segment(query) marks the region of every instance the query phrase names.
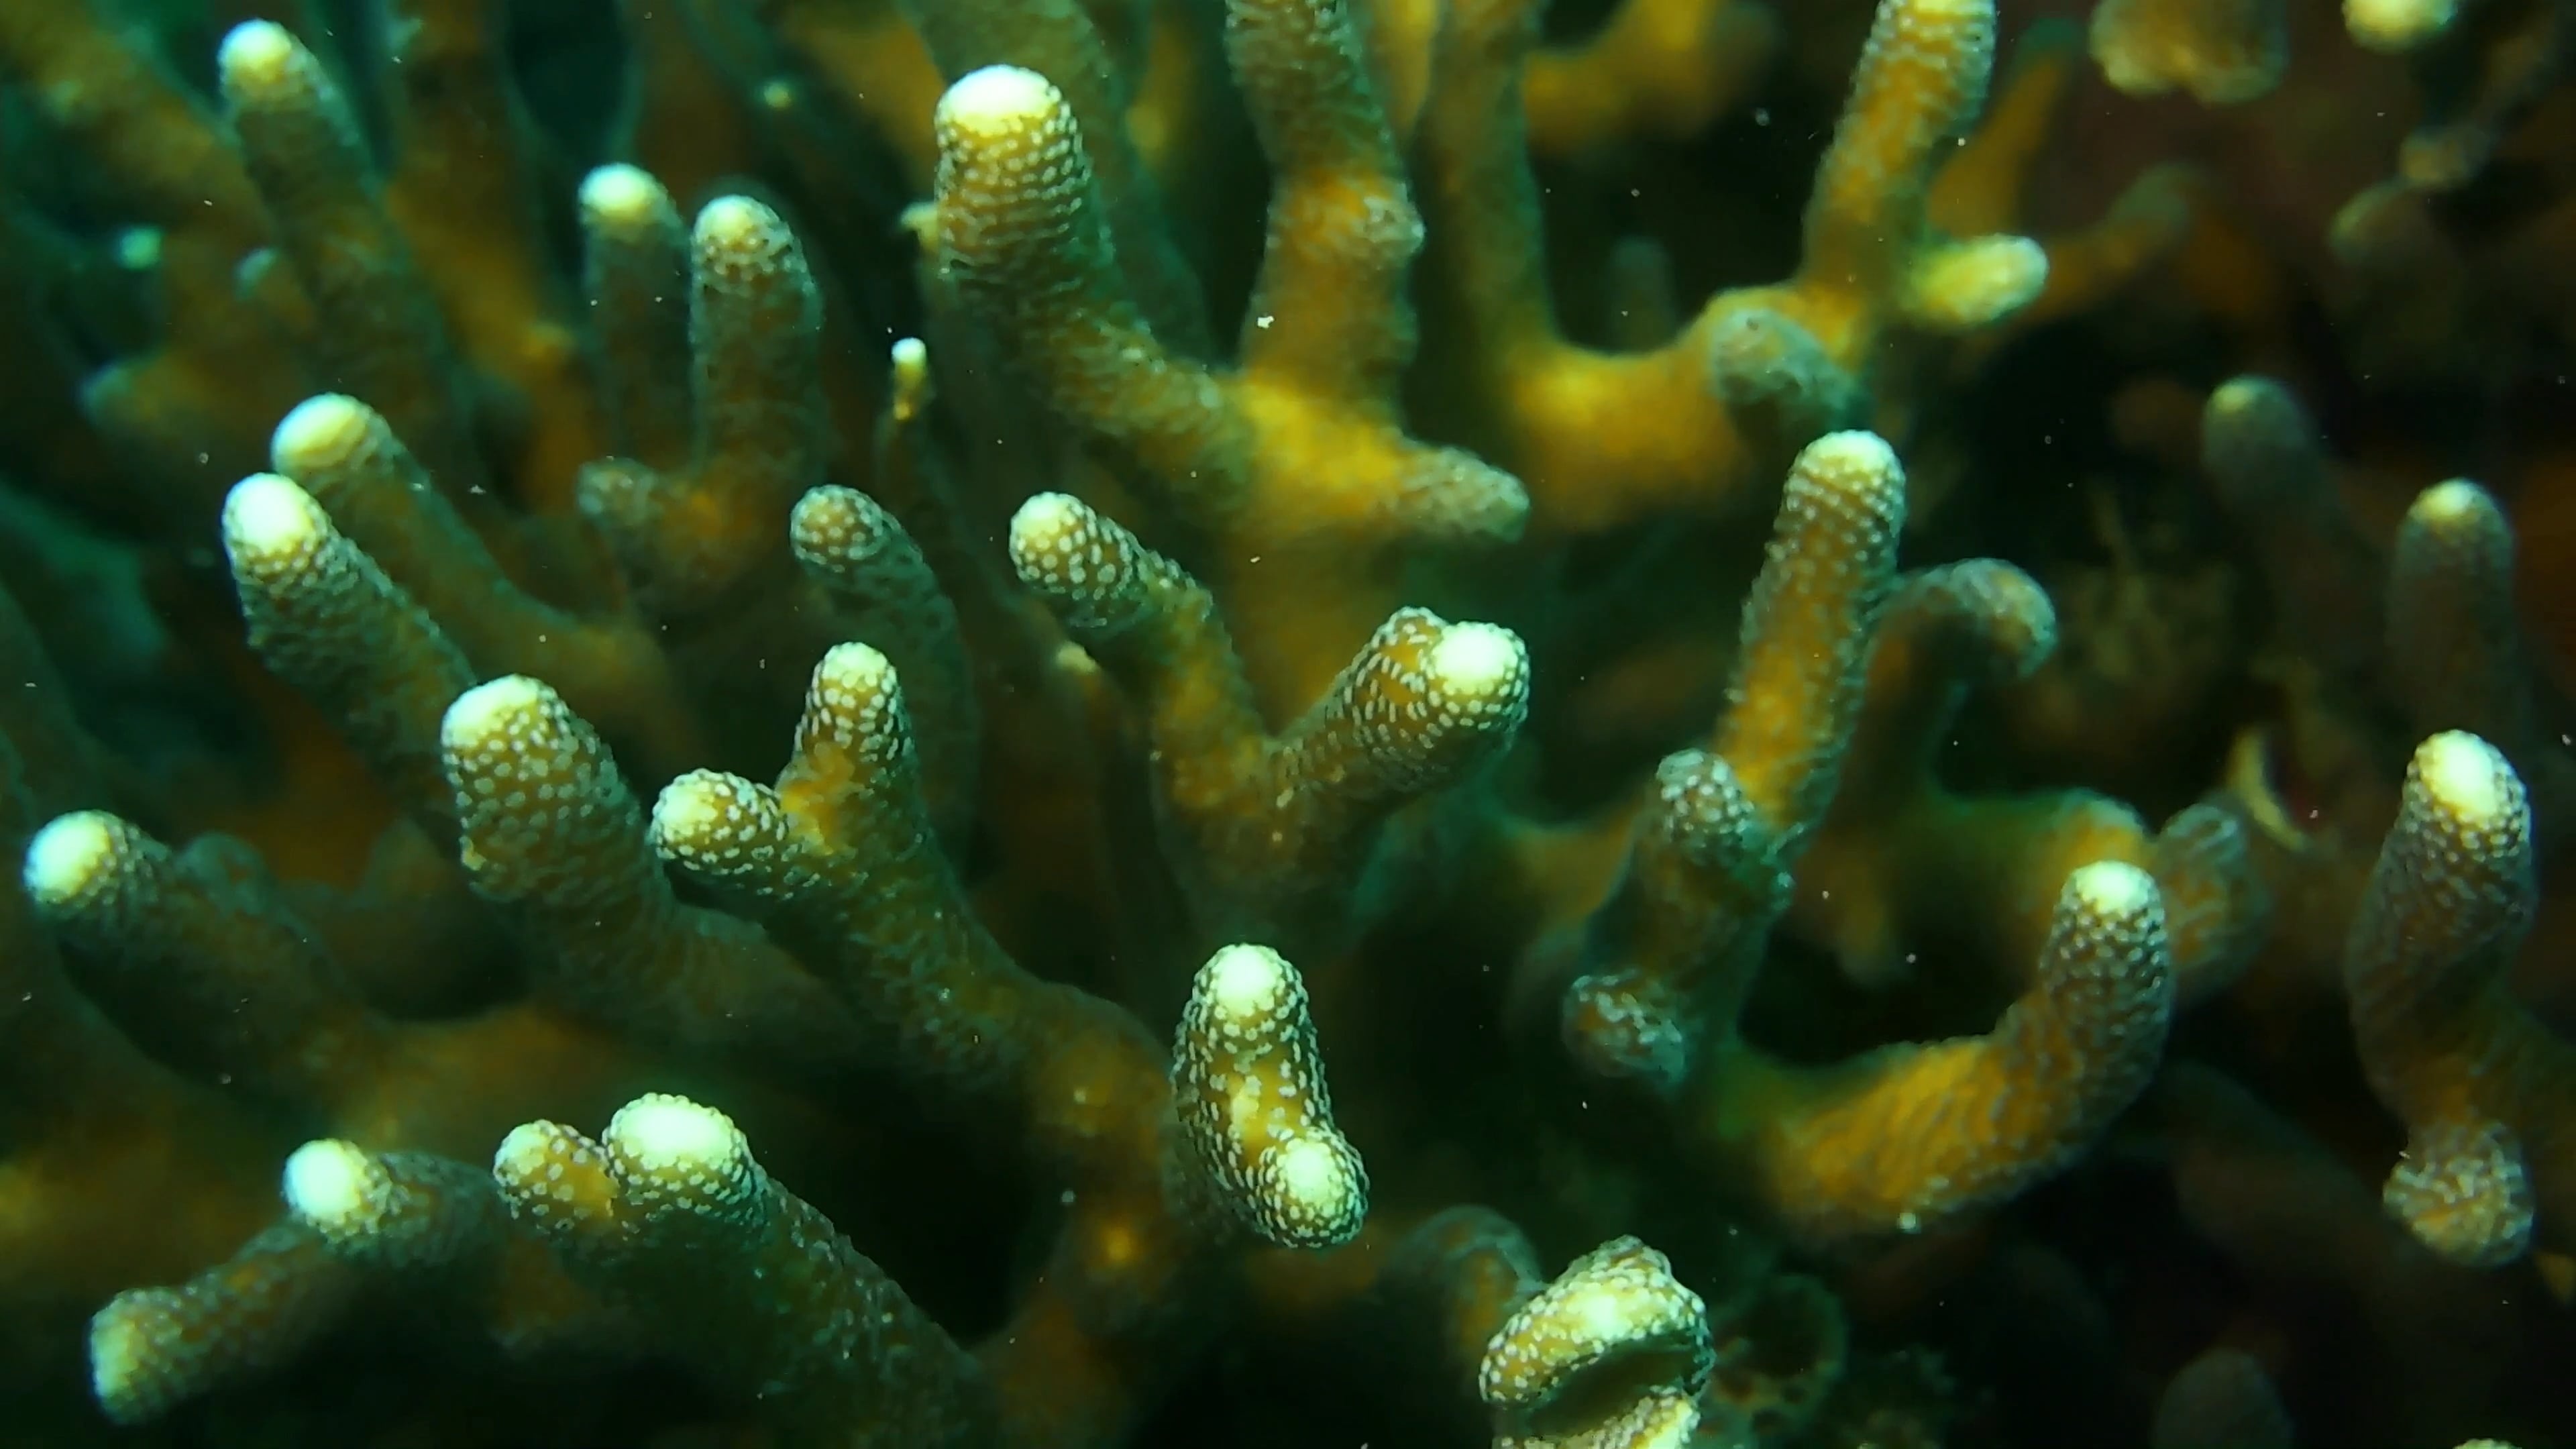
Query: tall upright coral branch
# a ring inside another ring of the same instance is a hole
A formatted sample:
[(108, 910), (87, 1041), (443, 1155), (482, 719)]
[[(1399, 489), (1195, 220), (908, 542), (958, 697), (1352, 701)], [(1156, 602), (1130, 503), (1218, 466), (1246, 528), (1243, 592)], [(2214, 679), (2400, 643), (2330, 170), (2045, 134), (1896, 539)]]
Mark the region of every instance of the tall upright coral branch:
[(1712, 752), (1669, 759), (1631, 844), (1626, 876), (1588, 925), (1580, 974), (1565, 995), (1563, 1029), (1579, 1061), (1596, 1072), (1639, 1081), (1673, 1102), (1683, 1137), (1723, 1186), (1743, 1193), (1796, 1236), (1821, 1245), (1915, 1230), (2005, 1199), (2068, 1164), (2144, 1086), (2159, 1059), (2175, 993), (2162, 894), (2147, 874), (2117, 859), (2079, 858), (2066, 865), (2030, 985), (1988, 1036), (1891, 1047), (1827, 1067), (1790, 1067), (1739, 1035), (1740, 1014), (1806, 839), (1829, 819), (1847, 758), (1860, 767), (1844, 788), (1866, 787), (1878, 763), (1861, 759), (1854, 737), (1876, 726), (1910, 738), (1920, 713), (1947, 714), (1939, 686), (1890, 702), (1878, 676), (1917, 664), (1884, 638), (1879, 615), (1895, 588), (1895, 537), (1902, 517), (1903, 475), (1884, 442), (1865, 434), (1833, 434), (1809, 446), (1792, 472), (1771, 550), (1744, 612), (1744, 643)]
[(2407, 1155), (2387, 1181), (2387, 1204), (2431, 1248), (2454, 1261), (2487, 1266), (2520, 1257), (2538, 1229), (2561, 1243), (2576, 1217), (2576, 1051), (2511, 998), (2503, 974), (2527, 929), (2535, 898), (2530, 808), (2522, 783), (2497, 748), (2474, 735), (2436, 734), (2418, 747), (2408, 769), (2402, 802), (2352, 927), (2343, 967), (2356, 1041), (2375, 1092), (2408, 1127)]
[(1268, 244), (1239, 371), (1215, 370), (1175, 349), (1153, 329), (1115, 265), (1074, 109), (1051, 79), (1023, 69), (987, 68), (955, 83), (938, 109), (941, 162), (936, 213), (941, 268), (969, 313), (1003, 339), (1039, 395), (1189, 539), (1184, 550), (1239, 621), (1260, 621), (1240, 638), (1263, 711), (1275, 720), (1293, 716), (1321, 695), (1352, 650), (1400, 599), (1403, 563), (1422, 548), (1504, 540), (1517, 535), (1526, 503), (1517, 481), (1467, 454), (1414, 441), (1397, 421), (1392, 375), (1411, 354), (1413, 322), (1400, 288), (1421, 231), (1344, 6), (1331, 0), (1238, 0), (1229, 10), (1228, 48), (1277, 171)]
[(464, 507), (489, 477), (466, 434), (463, 402), (444, 324), (418, 272), (409, 241), (388, 215), (348, 99), (313, 52), (282, 26), (259, 20), (239, 26), (225, 38), (217, 63), (228, 119), (240, 139), (244, 163), (277, 222), (280, 251), (324, 322), (313, 335), (320, 363), (334, 383), (387, 415), (427, 463), (438, 487)]
[(2029, 301), (2045, 278), (2044, 258), (2017, 237), (1947, 243), (1927, 230), (1922, 208), (1940, 146), (1974, 120), (1992, 63), (1993, 13), (1981, 0), (1889, 0), (1880, 6), (1843, 118), (1821, 163), (1806, 217), (1804, 262), (1788, 284), (1718, 294), (1669, 343), (1646, 353), (1599, 353), (1568, 341), (1552, 311), (1542, 261), (1537, 185), (1526, 156), (1519, 66), (1535, 42), (1538, 6), (1527, 0), (1476, 0), (1453, 13), (1451, 50), (1423, 126), (1426, 204), (1442, 249), (1443, 312), (1465, 328), (1463, 360), (1498, 460), (1526, 478), (1542, 534), (1595, 533), (1669, 509), (1727, 514), (1754, 496), (1769, 456), (1853, 416), (1886, 331), (1903, 320), (1954, 332), (1986, 325)]

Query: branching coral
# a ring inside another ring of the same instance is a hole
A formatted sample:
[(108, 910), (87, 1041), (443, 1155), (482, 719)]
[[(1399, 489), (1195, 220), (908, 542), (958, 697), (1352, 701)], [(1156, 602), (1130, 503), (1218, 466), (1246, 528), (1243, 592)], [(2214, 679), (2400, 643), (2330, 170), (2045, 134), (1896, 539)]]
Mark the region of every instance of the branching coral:
[(2153, 95), (2180, 88), (2208, 105), (2235, 104), (2258, 98), (2273, 87), (2286, 63), (2288, 42), (2286, 8), (2269, 0), (2223, 0), (2219, 3), (2165, 0), (2104, 0), (2093, 9), (2089, 34), (2092, 55), (2114, 87), (2131, 95)]
[(625, 1301), (733, 1392), (762, 1399), (787, 1432), (861, 1445), (975, 1445), (993, 1441), (992, 1406), (973, 1361), (809, 1205), (775, 1184), (726, 1116), (682, 1098), (647, 1094), (621, 1108), (597, 1142), (551, 1121), (526, 1124), (503, 1139), (491, 1173), (512, 1218), (554, 1244), (574, 1271)]
[(2456, 731), (2427, 739), (2409, 764), (2403, 800), (2354, 924), (2344, 967), (2357, 1040), (2376, 1092), (2408, 1126), (2408, 1154), (2387, 1182), (2388, 1206), (2443, 1256), (2475, 1264), (2510, 1261), (2529, 1247), (2538, 1216), (2559, 1241), (2576, 1206), (2569, 1203), (2571, 1084), (2576, 1084), (2576, 1051), (2505, 995), (2498, 976), (2525, 931), (2534, 896), (2530, 807), (2521, 782), (2495, 747)]
[[(0, 832), (22, 864), (0, 901), (0, 1388), (58, 1406), (86, 1347), (88, 1413), (123, 1426), (237, 1411), (379, 1323), (413, 1349), (381, 1414), (437, 1440), (649, 1438), (680, 1414), (794, 1445), (1084, 1446), (1225, 1438), (1221, 1407), (1296, 1382), (1286, 1436), (1351, 1411), (1270, 1356), (1324, 1323), (1439, 1434), (1571, 1449), (1929, 1431), (1950, 1378), (1891, 1371), (1813, 1264), (1868, 1271), (2034, 1231), (2139, 1099), (2176, 1144), (2217, 1088), (2165, 1059), (2184, 1009), (2225, 1012), (2272, 919), (2259, 849), (2303, 838), (2267, 779), (2207, 798), (2214, 761), (2168, 761), (2134, 803), (1994, 757), (1982, 692), (2026, 679), (2100, 620), (2050, 598), (2020, 480), (1900, 463), (1957, 449), (1983, 389), (2160, 265), (2209, 267), (2209, 183), (2155, 167), (2106, 211), (2039, 195), (2082, 46), (2063, 23), (2004, 37), (1991, 0), (1877, 0), (1864, 37), (1746, 0), (1623, 0), (1546, 17), (1538, 0), (688, 0), (619, 4), (613, 38), (496, 0), (317, 0), (264, 20), (223, 2), (155, 22), (88, 0), (0, 14), (0, 110), (56, 149), (0, 135), (11, 387), (55, 390), (1, 415), (0, 641)], [(2417, 496), (2383, 564), (2335, 498), (2317, 432), (2280, 384), (2241, 378), (2211, 397), (2201, 443), (2290, 651), (2426, 733), (2342, 961), (2366, 1085), (2410, 1134), (2387, 1201), (2425, 1244), (2468, 1265), (2569, 1246), (2566, 1042), (2505, 983), (2538, 892), (2525, 779), (2548, 821), (2568, 775), (2511, 608), (2513, 493), (2454, 480)], [(2277, 8), (2148, 0), (2098, 9), (2094, 49), (2122, 86), (2246, 100), (2284, 65)], [(1765, 259), (1671, 162), (1748, 100), (1774, 172), (1812, 180)], [(62, 608), (71, 535), (114, 555), (130, 637), (95, 646)], [(584, 1388), (473, 1423), (494, 1379)], [(585, 1392), (643, 1364), (678, 1368), (668, 1400)], [(1833, 50), (1831, 83), (1799, 94), (1796, 57)], [(2265, 680), (2190, 702), (2246, 711)], [(1815, 147), (1771, 128), (1808, 106)]]
[(1340, 8), (1283, 1), (1244, 8), (1228, 39), (1278, 172), (1268, 240), (1237, 374), (1215, 374), (1160, 342), (1114, 267), (1073, 109), (1045, 77), (1016, 68), (981, 69), (955, 84), (940, 102), (937, 246), (943, 278), (969, 312), (993, 328), (1051, 407), (1127, 467), (1132, 483), (1224, 567), (1217, 590), (1240, 616), (1271, 621), (1252, 641), (1254, 677), (1272, 702), (1313, 699), (1373, 620), (1323, 633), (1309, 603), (1325, 596), (1343, 618), (1362, 608), (1383, 615), (1403, 552), (1427, 544), (1506, 540), (1518, 533), (1527, 504), (1517, 481), (1466, 454), (1414, 442), (1398, 426), (1391, 388), (1414, 346), (1410, 304), (1402, 287), (1421, 235), (1386, 126)]
[[(1792, 474), (1772, 548), (1749, 601), (1729, 709), (1707, 753), (1688, 752), (1665, 761), (1618, 887), (1585, 927), (1581, 973), (1566, 994), (1565, 1031), (1579, 1058), (1600, 1073), (1639, 1078), (1675, 1101), (1688, 1140), (1722, 1180), (1741, 1183), (1795, 1233), (1816, 1243), (1924, 1227), (2005, 1196), (2054, 1171), (2136, 1097), (2158, 1061), (2177, 986), (2162, 889), (2123, 857), (2148, 855), (2144, 834), (2108, 801), (1962, 809), (1913, 837), (1892, 790), (1927, 791), (1921, 733), (1945, 731), (1956, 686), (1885, 684), (1928, 664), (1910, 636), (1916, 618), (1988, 622), (2027, 653), (2047, 644), (2040, 595), (2011, 571), (1963, 565), (1896, 590), (1893, 553), (1903, 476), (1880, 441), (1841, 433), (1809, 446)], [(1791, 871), (1812, 887), (1828, 922), (1865, 921), (1877, 941), (1914, 926), (1889, 898), (1910, 891), (1964, 911), (2035, 962), (2029, 989), (1989, 1037), (1879, 1053), (1821, 1072), (1787, 1067), (1744, 1041), (1737, 1024), (1771, 929), (1789, 903)], [(2260, 920), (2241, 853), (2194, 845), (2159, 862), (2187, 888), (2219, 897), (2192, 915), (2185, 969), (2221, 973)], [(1859, 801), (1884, 882), (1861, 877), (1831, 842), (1837, 787)], [(2041, 939), (2013, 929), (2028, 907), (2012, 899), (2016, 876), (2056, 873)], [(2216, 819), (2176, 831), (2178, 841), (2231, 829)], [(1873, 765), (1900, 782), (1871, 791)], [(2107, 825), (2061, 824), (2109, 810)]]
[(2045, 282), (2045, 257), (2023, 238), (1985, 237), (1950, 243), (1928, 233), (1922, 207), (1939, 146), (1967, 127), (1983, 100), (1994, 41), (1992, 9), (1979, 3), (1883, 6), (1807, 209), (1803, 268), (1788, 285), (1720, 294), (1663, 347), (1638, 355), (1599, 354), (1565, 339), (1544, 284), (1536, 185), (1524, 159), (1517, 63), (1533, 42), (1538, 7), (1523, 0), (1492, 0), (1456, 10), (1448, 71), (1424, 120), (1427, 212), (1443, 241), (1441, 290), (1462, 327), (1469, 368), (1462, 380), (1495, 434), (1494, 453), (1528, 482), (1535, 528), (1553, 535), (1601, 530), (1672, 508), (1722, 511), (1759, 487), (1764, 439), (1798, 441), (1852, 415), (1884, 333), (1901, 320), (1947, 331), (1972, 331), (2024, 306)]

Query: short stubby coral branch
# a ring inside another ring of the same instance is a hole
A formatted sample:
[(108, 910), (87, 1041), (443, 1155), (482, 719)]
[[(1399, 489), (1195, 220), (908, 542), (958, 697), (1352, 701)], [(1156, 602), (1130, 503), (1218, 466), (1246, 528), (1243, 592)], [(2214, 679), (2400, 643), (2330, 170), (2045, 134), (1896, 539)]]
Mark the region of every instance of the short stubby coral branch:
[(695, 449), (689, 309), (678, 300), (691, 296), (690, 231), (662, 181), (641, 167), (622, 163), (598, 167), (584, 177), (578, 192), (584, 263), (583, 287), (590, 313), (602, 398), (618, 454), (665, 472), (687, 466)]
[(1266, 947), (1238, 945), (1223, 948), (1200, 970), (1177, 1030), (1172, 1075), (1183, 1154), (1184, 1194), (1213, 1195), (1218, 1206), (1265, 1241), (1286, 1247), (1323, 1248), (1347, 1242), (1358, 1232), (1368, 1204), (1368, 1177), (1357, 1152), (1332, 1122), (1331, 1103), (1302, 981), (1288, 962)]
[(981, 733), (968, 652), (957, 610), (912, 534), (883, 505), (854, 489), (828, 485), (806, 493), (790, 514), (789, 535), (797, 561), (838, 607), (849, 634), (882, 650), (904, 679), (907, 708), (922, 722), (916, 736), (930, 808), (944, 835), (957, 839), (970, 819), (975, 805), (976, 759)]
[(319, 1138), (298, 1149), (285, 1164), (283, 1190), (290, 1216), (315, 1232), (335, 1255), (355, 1264), (393, 1269), (457, 1262), (495, 1248), (507, 1224), (506, 1213), (487, 1175), (452, 1159), (421, 1153), (372, 1153), (352, 1142)]
[(1496, 1417), (1495, 1449), (1680, 1449), (1692, 1442), (1700, 1414), (1698, 1399), (1716, 1365), (1707, 1311), (1701, 1297), (1674, 1278), (1668, 1259), (1635, 1239), (1621, 1237), (1577, 1259), (1557, 1278), (1522, 1303), (1492, 1337), (1480, 1365), (1477, 1387)]
[(2462, 0), (2345, 0), (2343, 11), (2347, 29), (2356, 42), (2370, 50), (2386, 53), (2405, 53), (2427, 45), (2450, 30), (2464, 7)]
[(1654, 799), (1638, 822), (1619, 887), (1587, 923), (1582, 973), (1567, 988), (1562, 1009), (1564, 1039), (1581, 1067), (1606, 1078), (1636, 1080), (1668, 1093), (1684, 1081), (1713, 1024), (1733, 1022), (1790, 893), (1774, 830), (1745, 794), (1724, 757), (1688, 750), (1661, 762)]

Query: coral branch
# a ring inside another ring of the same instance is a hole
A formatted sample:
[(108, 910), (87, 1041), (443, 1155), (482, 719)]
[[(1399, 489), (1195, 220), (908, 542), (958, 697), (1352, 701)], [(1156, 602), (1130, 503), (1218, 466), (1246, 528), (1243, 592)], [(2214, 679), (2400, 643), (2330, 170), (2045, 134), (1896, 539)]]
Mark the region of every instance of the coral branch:
[(1888, 1049), (1821, 1072), (1792, 1073), (1734, 1053), (1699, 1083), (1696, 1132), (1705, 1148), (1744, 1158), (1761, 1198), (1810, 1241), (1923, 1230), (2008, 1197), (2063, 1169), (2144, 1089), (2160, 1060), (2175, 998), (2163, 908), (2153, 880), (2133, 866), (2106, 861), (2075, 871), (2066, 882), (2033, 986), (1984, 1037)]
[(575, 1267), (611, 1291), (634, 1298), (651, 1323), (723, 1389), (760, 1400), (787, 1430), (855, 1445), (967, 1446), (993, 1442), (992, 1404), (973, 1361), (816, 1210), (768, 1177), (728, 1117), (682, 1098), (651, 1094), (620, 1109), (598, 1142), (550, 1121), (524, 1125), (501, 1144), (492, 1170), (512, 1214), (558, 1244)]
[(2455, 1261), (2484, 1267), (2518, 1258), (2532, 1242), (2536, 1215), (2556, 1241), (2576, 1216), (2568, 1143), (2576, 1100), (2576, 1051), (2514, 1002), (2504, 987), (2503, 972), (2527, 928), (2535, 896), (2529, 805), (2521, 782), (2495, 746), (2471, 735), (2448, 732), (2424, 741), (2408, 767), (2403, 800), (2351, 929), (2343, 970), (2356, 1040), (2375, 1093), (2408, 1127), (2408, 1154), (2388, 1180), (2387, 1203), (2430, 1248)]
[(1688, 1443), (1699, 1419), (1697, 1399), (1715, 1366), (1706, 1308), (1698, 1296), (1673, 1278), (1668, 1260), (1632, 1237), (1608, 1242), (1573, 1262), (1559, 1277), (1522, 1304), (1495, 1334), (1479, 1371), (1479, 1392), (1497, 1416), (1496, 1449), (1663, 1449)]
[(1173, 1076), (1183, 1139), (1197, 1176), (1213, 1188), (1223, 1204), (1264, 1240), (1288, 1247), (1330, 1248), (1354, 1237), (1367, 1210), (1367, 1176), (1356, 1151), (1336, 1128), (1301, 980), (1278, 954), (1256, 946), (1232, 946), (1220, 951), (1200, 972), (1179, 1026)]

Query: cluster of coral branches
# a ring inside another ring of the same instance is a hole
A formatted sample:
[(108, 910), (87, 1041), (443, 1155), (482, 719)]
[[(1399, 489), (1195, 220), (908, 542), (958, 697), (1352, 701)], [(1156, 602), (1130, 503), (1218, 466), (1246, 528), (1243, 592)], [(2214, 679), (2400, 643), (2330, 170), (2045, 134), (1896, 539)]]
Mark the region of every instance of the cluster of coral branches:
[[(2099, 0), (2086, 27), (1983, 0), (1616, 0), (780, 0), (0, 0), (0, 836), (21, 868), (0, 894), (0, 1418), (12, 1443), (760, 1443), (817, 1446), (1415, 1443), (1594, 1449), (1967, 1442), (2219, 1445), (2576, 1434), (2566, 1398), (2526, 1379), (2576, 1342), (2576, 1061), (2566, 982), (2516, 967), (2576, 793), (2557, 695), (2516, 603), (2516, 521), (2570, 526), (2576, 434), (2519, 422), (2530, 378), (2574, 357), (2576, 7), (2562, 2)], [(2243, 159), (2306, 146), (2335, 164), (2274, 194)], [(2317, 120), (2368, 85), (2401, 120)]]

